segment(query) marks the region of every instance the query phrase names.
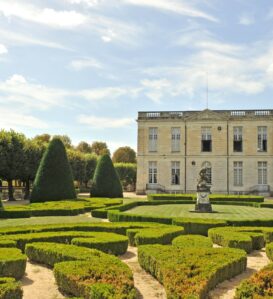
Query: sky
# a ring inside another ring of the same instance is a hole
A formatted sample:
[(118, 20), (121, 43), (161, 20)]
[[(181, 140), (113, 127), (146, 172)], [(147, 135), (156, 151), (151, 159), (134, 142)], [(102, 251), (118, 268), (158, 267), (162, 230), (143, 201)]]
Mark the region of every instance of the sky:
[(82, 140), (90, 142), (97, 140), (107, 142), (112, 152), (118, 147), (127, 145), (136, 149), (137, 137), (137, 111), (169, 111), (202, 110), (206, 108), (206, 92), (208, 80), (209, 109), (269, 109), (273, 107), (273, 1), (263, 0), (63, 0), (0, 0), (0, 128), (17, 130), (29, 137), (44, 133), (69, 135), (75, 145)]

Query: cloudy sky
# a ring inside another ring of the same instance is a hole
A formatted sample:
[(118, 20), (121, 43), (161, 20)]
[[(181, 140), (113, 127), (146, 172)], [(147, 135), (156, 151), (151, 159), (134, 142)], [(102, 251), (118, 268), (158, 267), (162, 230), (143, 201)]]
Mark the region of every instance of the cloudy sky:
[(81, 140), (91, 141), (98, 140), (106, 141), (112, 150), (123, 145), (136, 146), (136, 121), (138, 111), (177, 110), (189, 110), (204, 109), (206, 105), (206, 79), (208, 73), (209, 89), (209, 108), (217, 109), (273, 108), (273, 2), (266, 0), (67, 0), (0, 0), (0, 128), (13, 129), (23, 132), (30, 137), (45, 132), (53, 134), (68, 134), (76, 145)]

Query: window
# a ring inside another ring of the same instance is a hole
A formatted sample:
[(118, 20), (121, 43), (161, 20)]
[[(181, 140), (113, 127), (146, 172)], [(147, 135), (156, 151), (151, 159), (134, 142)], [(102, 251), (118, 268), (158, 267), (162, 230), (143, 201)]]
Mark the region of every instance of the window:
[(243, 186), (243, 162), (241, 162), (237, 161), (233, 163), (234, 173), (234, 186)]
[(181, 137), (180, 128), (173, 128), (171, 129), (172, 145), (172, 152), (179, 152), (180, 150), (180, 141)]
[(258, 162), (258, 184), (261, 185), (266, 185), (267, 183), (267, 162)]
[(234, 127), (233, 130), (233, 151), (236, 152), (242, 152), (243, 150), (242, 132), (242, 127)]
[(157, 162), (152, 161), (154, 162), (149, 162), (149, 183), (152, 184), (157, 184)]
[(171, 169), (172, 185), (180, 185), (180, 162), (172, 162), (171, 165)]
[(258, 127), (258, 151), (262, 152), (266, 152), (267, 150), (267, 127), (263, 126), (259, 126), (261, 127)]
[(206, 174), (208, 178), (208, 183), (211, 184), (212, 184), (212, 170), (211, 163), (207, 161), (202, 164), (202, 168), (206, 168)]
[(201, 128), (202, 144), (202, 152), (211, 152), (212, 150), (212, 143), (211, 132), (211, 128), (209, 127), (203, 127)]
[(157, 150), (157, 146), (158, 132), (158, 128), (149, 128), (149, 151), (152, 152), (156, 152)]

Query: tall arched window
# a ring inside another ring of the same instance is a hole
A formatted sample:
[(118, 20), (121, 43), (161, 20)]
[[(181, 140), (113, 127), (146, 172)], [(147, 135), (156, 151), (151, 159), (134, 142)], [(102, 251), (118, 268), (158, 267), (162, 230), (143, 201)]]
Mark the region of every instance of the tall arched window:
[(212, 167), (210, 162), (206, 161), (202, 164), (202, 168), (206, 168), (207, 170), (207, 176), (209, 179), (209, 184), (212, 184)]

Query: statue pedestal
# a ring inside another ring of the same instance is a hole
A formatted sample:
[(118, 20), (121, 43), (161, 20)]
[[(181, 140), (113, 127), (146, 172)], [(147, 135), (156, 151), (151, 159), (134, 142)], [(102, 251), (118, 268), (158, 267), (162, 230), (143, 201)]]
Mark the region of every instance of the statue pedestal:
[(202, 192), (197, 192), (197, 202), (195, 206), (195, 212), (206, 213), (211, 213), (212, 211), (212, 209), (211, 204), (209, 200), (209, 196), (210, 192), (202, 191), (204, 192), (200, 191)]

